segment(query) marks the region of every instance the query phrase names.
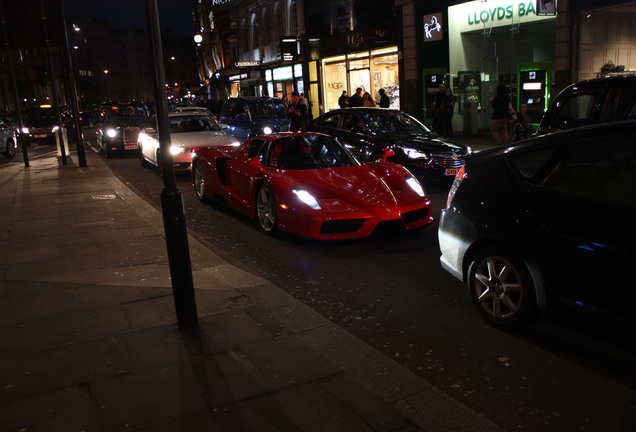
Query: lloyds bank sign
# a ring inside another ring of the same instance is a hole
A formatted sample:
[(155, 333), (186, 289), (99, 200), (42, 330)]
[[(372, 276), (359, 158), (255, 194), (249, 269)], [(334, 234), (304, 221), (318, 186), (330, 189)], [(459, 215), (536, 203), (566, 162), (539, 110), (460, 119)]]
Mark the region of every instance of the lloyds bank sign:
[(455, 24), (460, 26), (462, 31), (468, 31), (480, 28), (495, 27), (556, 18), (553, 16), (541, 16), (537, 14), (537, 0), (490, 0), (484, 1), (478, 0), (449, 7), (449, 14)]

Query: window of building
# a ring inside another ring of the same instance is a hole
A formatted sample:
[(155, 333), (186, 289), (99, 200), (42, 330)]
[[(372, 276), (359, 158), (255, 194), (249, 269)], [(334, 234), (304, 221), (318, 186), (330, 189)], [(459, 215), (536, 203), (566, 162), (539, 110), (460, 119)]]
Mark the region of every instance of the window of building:
[(297, 12), (297, 5), (296, 1), (292, 1), (290, 5), (289, 13), (290, 15), (290, 31), (291, 35), (298, 35)]

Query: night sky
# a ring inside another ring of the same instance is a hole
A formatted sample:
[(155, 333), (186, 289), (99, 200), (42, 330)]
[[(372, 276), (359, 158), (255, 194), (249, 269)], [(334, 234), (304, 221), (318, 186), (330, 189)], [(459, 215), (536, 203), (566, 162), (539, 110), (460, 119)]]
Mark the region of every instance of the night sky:
[[(146, 0), (64, 0), (65, 10), (67, 16), (81, 15), (92, 16), (104, 19), (115, 29), (134, 25), (139, 28), (146, 29)], [(157, 0), (160, 17), (161, 28), (173, 27), (177, 33), (192, 34), (192, 0)]]

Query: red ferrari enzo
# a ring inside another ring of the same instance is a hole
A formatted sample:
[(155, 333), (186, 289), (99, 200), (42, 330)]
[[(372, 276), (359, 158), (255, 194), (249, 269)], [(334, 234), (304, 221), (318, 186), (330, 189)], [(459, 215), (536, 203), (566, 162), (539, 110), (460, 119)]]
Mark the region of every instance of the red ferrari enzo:
[(371, 163), (362, 166), (335, 138), (317, 133), (280, 133), (250, 138), (239, 146), (215, 146), (194, 148), (192, 152), (192, 172), (193, 184), (200, 201), (216, 195), (225, 199), (229, 204), (250, 217), (256, 218), (263, 231), (270, 233), (281, 230), (312, 239), (349, 239), (369, 236), (380, 224), (397, 224), (408, 230), (424, 227), (432, 222), (429, 199), (421, 185), (408, 170), (399, 165), (387, 162)]

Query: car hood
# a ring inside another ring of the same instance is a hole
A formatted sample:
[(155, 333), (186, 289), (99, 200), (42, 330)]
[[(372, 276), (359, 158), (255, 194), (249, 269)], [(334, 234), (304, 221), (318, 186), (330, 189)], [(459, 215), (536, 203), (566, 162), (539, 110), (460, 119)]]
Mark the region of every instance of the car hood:
[(205, 146), (234, 145), (232, 144), (239, 145), (238, 140), (234, 137), (222, 131), (200, 131), (196, 132), (171, 133), (171, 144), (179, 146), (189, 148)]
[(394, 133), (382, 135), (382, 137), (394, 144), (402, 147), (407, 146), (414, 147), (420, 149), (427, 149), (432, 150), (444, 148), (447, 149), (452, 149), (456, 151), (467, 151), (466, 146), (443, 137), (434, 133), (425, 133), (419, 134), (404, 132), (396, 132)]
[(408, 171), (399, 166), (383, 164), (367, 164), (359, 166), (341, 167), (329, 169), (303, 170), (286, 170), (284, 176), (288, 187), (299, 187), (304, 188), (320, 200), (328, 200), (330, 206), (329, 210), (340, 211), (354, 207), (376, 215), (381, 218), (398, 210), (400, 203), (406, 201), (423, 200), (405, 184), (404, 178), (409, 175)]

